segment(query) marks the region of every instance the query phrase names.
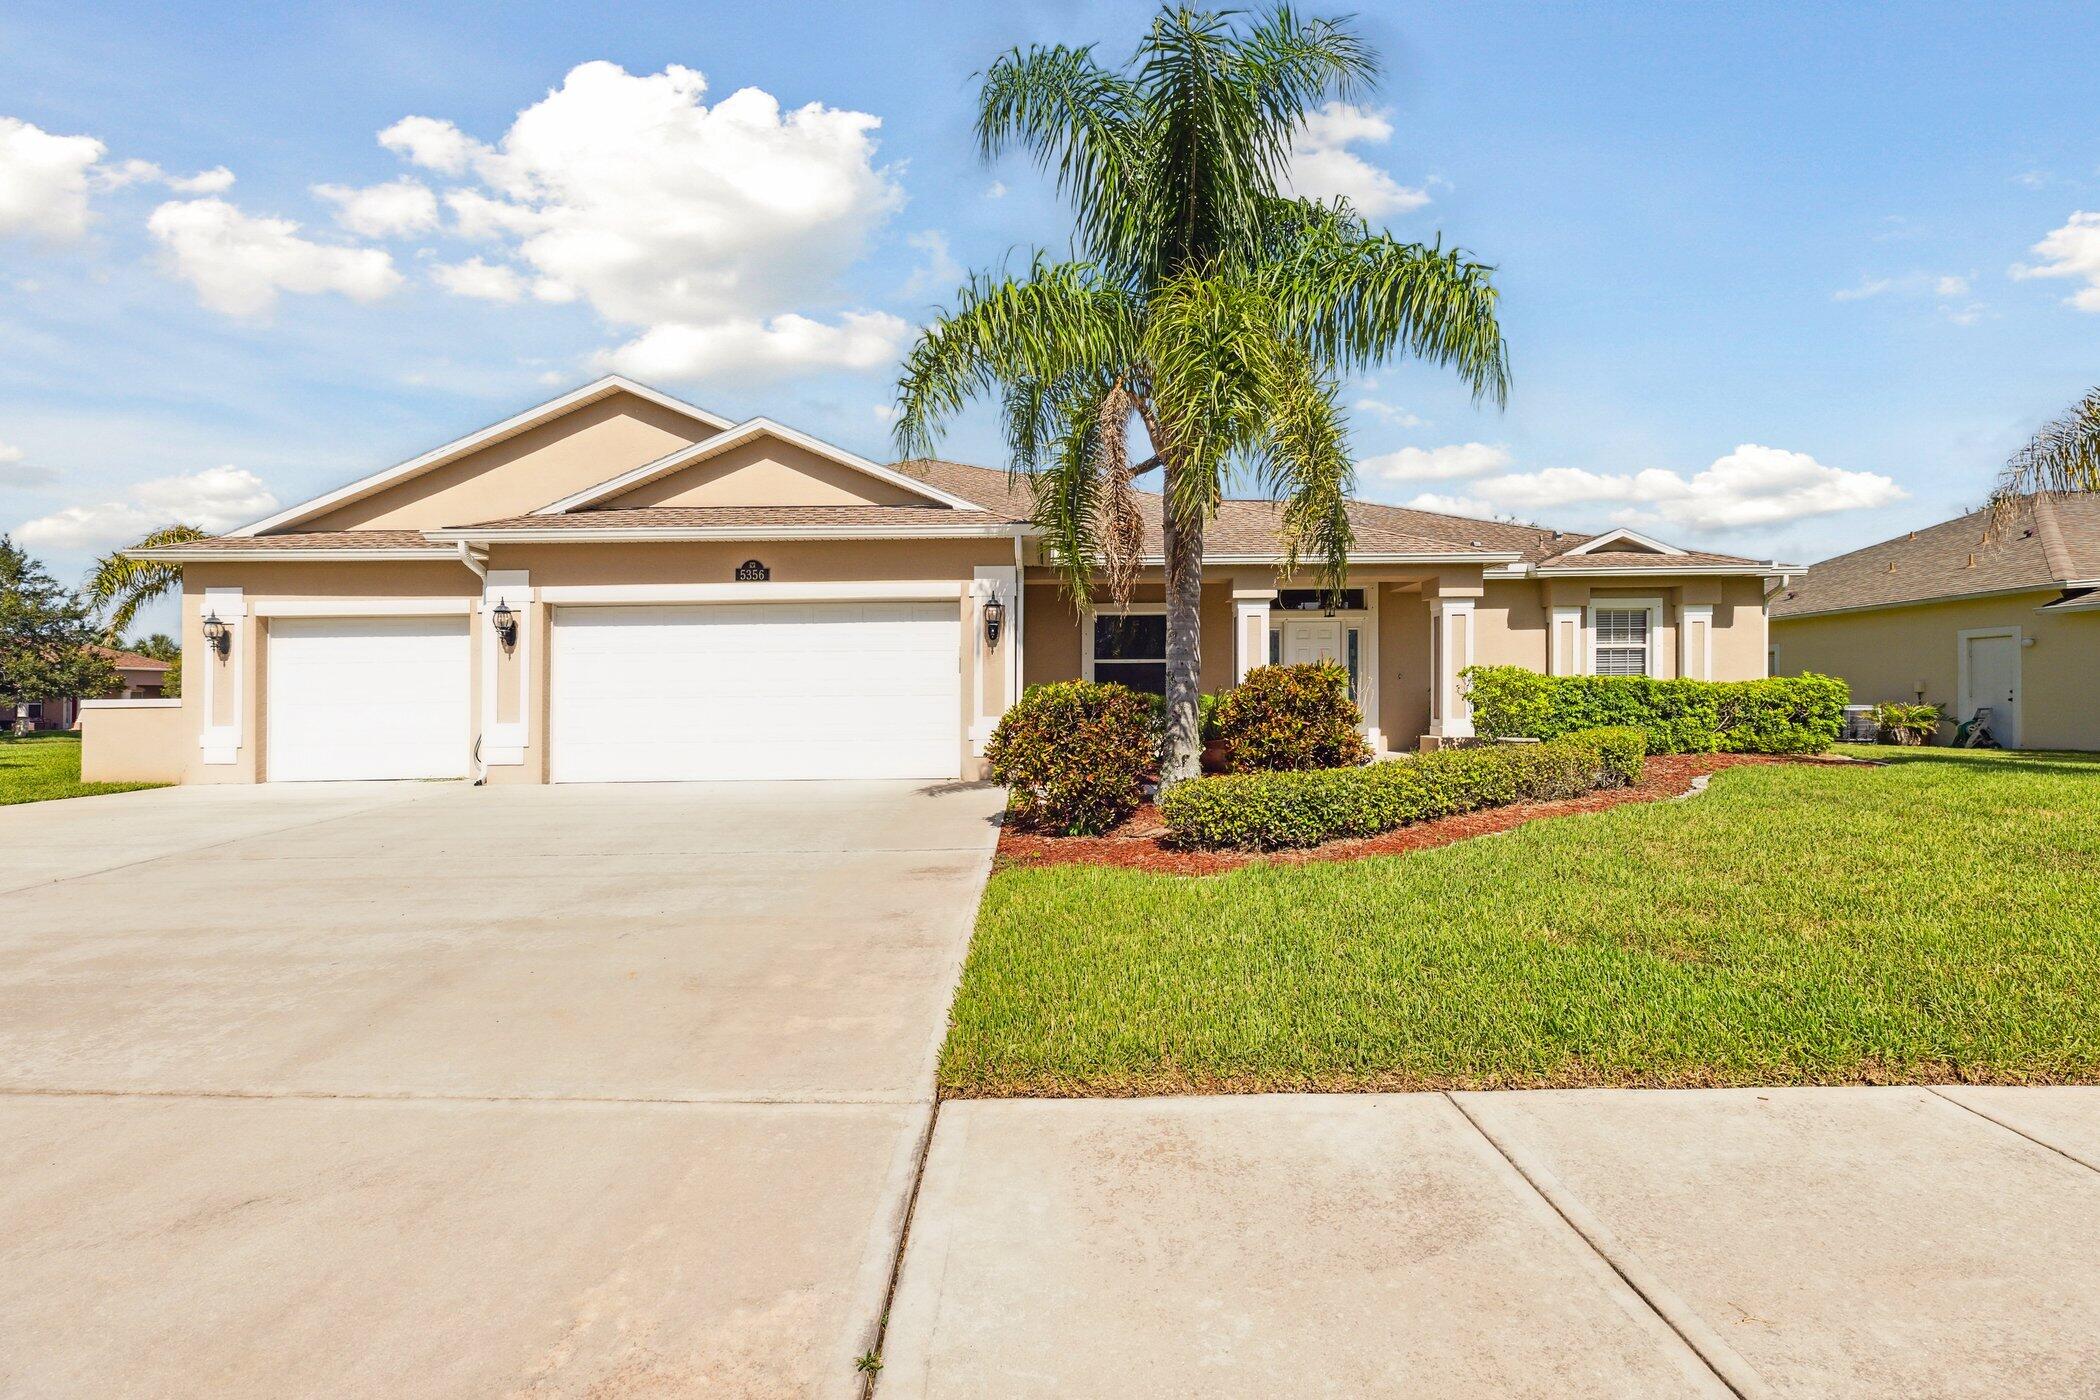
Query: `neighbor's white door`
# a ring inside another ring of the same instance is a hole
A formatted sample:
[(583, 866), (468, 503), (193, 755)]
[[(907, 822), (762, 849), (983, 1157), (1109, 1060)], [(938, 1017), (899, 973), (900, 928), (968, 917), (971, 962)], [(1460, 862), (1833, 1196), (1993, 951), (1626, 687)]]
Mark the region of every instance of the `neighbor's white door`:
[(1341, 663), (1342, 624), (1337, 620), (1321, 619), (1317, 620), (1287, 619), (1283, 624), (1283, 657), (1286, 664), (1298, 665), (1325, 662)]
[(471, 763), (470, 658), (466, 617), (279, 618), (270, 620), (264, 663), (266, 678), (265, 776), (272, 781), (464, 778)]
[(2020, 639), (2016, 635), (1998, 634), (1962, 638), (1963, 703), (1959, 719), (1966, 720), (1979, 708), (1988, 706), (1992, 711), (1990, 726), (1992, 735), (2007, 749), (2019, 746)]
[(551, 692), (551, 774), (557, 782), (957, 777), (961, 760), (961, 641), (958, 605), (950, 601), (586, 607), (554, 611)]

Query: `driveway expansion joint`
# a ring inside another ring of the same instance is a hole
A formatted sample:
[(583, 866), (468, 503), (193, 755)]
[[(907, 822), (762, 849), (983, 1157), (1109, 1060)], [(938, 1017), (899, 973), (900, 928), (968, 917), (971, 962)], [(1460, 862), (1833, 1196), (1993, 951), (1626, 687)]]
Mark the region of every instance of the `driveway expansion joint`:
[(1770, 1387), (1704, 1320), (1641, 1262), (1637, 1254), (1623, 1245), (1542, 1162), (1526, 1150), (1497, 1138), (1452, 1092), (1441, 1095), (1642, 1302), (1668, 1327), (1726, 1389), (1743, 1400), (1764, 1400), (1774, 1394)]

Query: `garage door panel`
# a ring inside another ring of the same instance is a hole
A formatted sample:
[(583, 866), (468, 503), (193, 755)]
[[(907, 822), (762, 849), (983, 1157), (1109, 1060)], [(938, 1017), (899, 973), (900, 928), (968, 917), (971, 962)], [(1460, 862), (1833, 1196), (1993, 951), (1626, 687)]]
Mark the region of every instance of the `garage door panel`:
[(960, 626), (954, 602), (882, 602), (578, 608), (557, 610), (554, 619), (552, 769), (556, 781), (730, 780), (788, 778), (942, 778), (959, 772)]
[(273, 781), (452, 778), (465, 776), (470, 762), (469, 700), (471, 684), (467, 625), (464, 617), (274, 619), (270, 624), (266, 663), (266, 776)]

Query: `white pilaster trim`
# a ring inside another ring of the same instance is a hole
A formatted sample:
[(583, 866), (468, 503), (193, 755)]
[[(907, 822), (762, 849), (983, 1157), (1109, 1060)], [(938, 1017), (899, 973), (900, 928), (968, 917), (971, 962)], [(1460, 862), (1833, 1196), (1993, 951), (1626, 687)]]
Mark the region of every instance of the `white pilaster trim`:
[[(1709, 604), (1681, 604), (1678, 610), (1679, 651), (1679, 676), (1702, 680), (1713, 680), (1712, 639), (1714, 607)], [(1693, 635), (1697, 623), (1698, 645), (1695, 652)]]
[[(245, 689), (243, 675), (250, 632), (247, 606), (242, 587), (207, 587), (204, 596), (203, 616), (215, 615), (229, 627), (229, 647), (223, 659), (207, 643), (205, 660), (200, 744), (203, 764), (218, 766), (235, 764), (242, 741), (244, 725)], [(230, 724), (215, 724), (218, 676), (224, 671), (231, 689)]]
[(1243, 681), (1251, 670), (1267, 663), (1269, 621), (1275, 590), (1273, 586), (1261, 589), (1235, 589), (1233, 595), (1234, 619), (1235, 682)]
[(1585, 673), (1586, 637), (1585, 608), (1579, 605), (1554, 605), (1550, 611), (1549, 656), (1549, 673), (1555, 675), (1577, 675)]
[[(481, 668), (482, 760), (486, 766), (515, 766), (524, 764), (533, 702), (532, 684), (535, 628), (529, 570), (489, 570), (485, 580), (479, 620)], [(515, 654), (519, 677), (517, 719), (506, 721), (499, 719), (499, 676), (503, 654), (492, 616), (498, 603), (506, 604), (518, 615), (518, 637)]]
[[(1018, 692), (1018, 647), (1017, 636), (1019, 571), (1011, 565), (988, 566), (974, 566), (964, 627), (970, 632), (969, 652), (974, 661), (970, 691), (972, 695), (972, 720), (969, 733), (973, 756), (980, 756), (1005, 708), (995, 709), (989, 694), (991, 676), (998, 670), (1004, 674), (1009, 705)], [(995, 596), (1006, 604), (1007, 616), (997, 654), (985, 638), (982, 608), (985, 603)]]
[(1473, 664), (1475, 599), (1468, 597), (1430, 599), (1432, 622), (1441, 621), (1435, 681), (1436, 699), (1431, 727), (1432, 735), (1442, 739), (1472, 738), (1475, 734), (1470, 703), (1464, 692), (1459, 674)]

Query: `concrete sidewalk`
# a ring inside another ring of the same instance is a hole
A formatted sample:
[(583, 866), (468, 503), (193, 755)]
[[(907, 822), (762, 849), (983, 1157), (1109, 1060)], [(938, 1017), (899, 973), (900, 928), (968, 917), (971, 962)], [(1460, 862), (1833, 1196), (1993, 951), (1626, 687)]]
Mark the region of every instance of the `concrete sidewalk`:
[(887, 1336), (879, 1396), (1684, 1396), (2100, 1395), (2100, 1089), (1836, 1088), (965, 1102), (944, 1105), (922, 1180)]

